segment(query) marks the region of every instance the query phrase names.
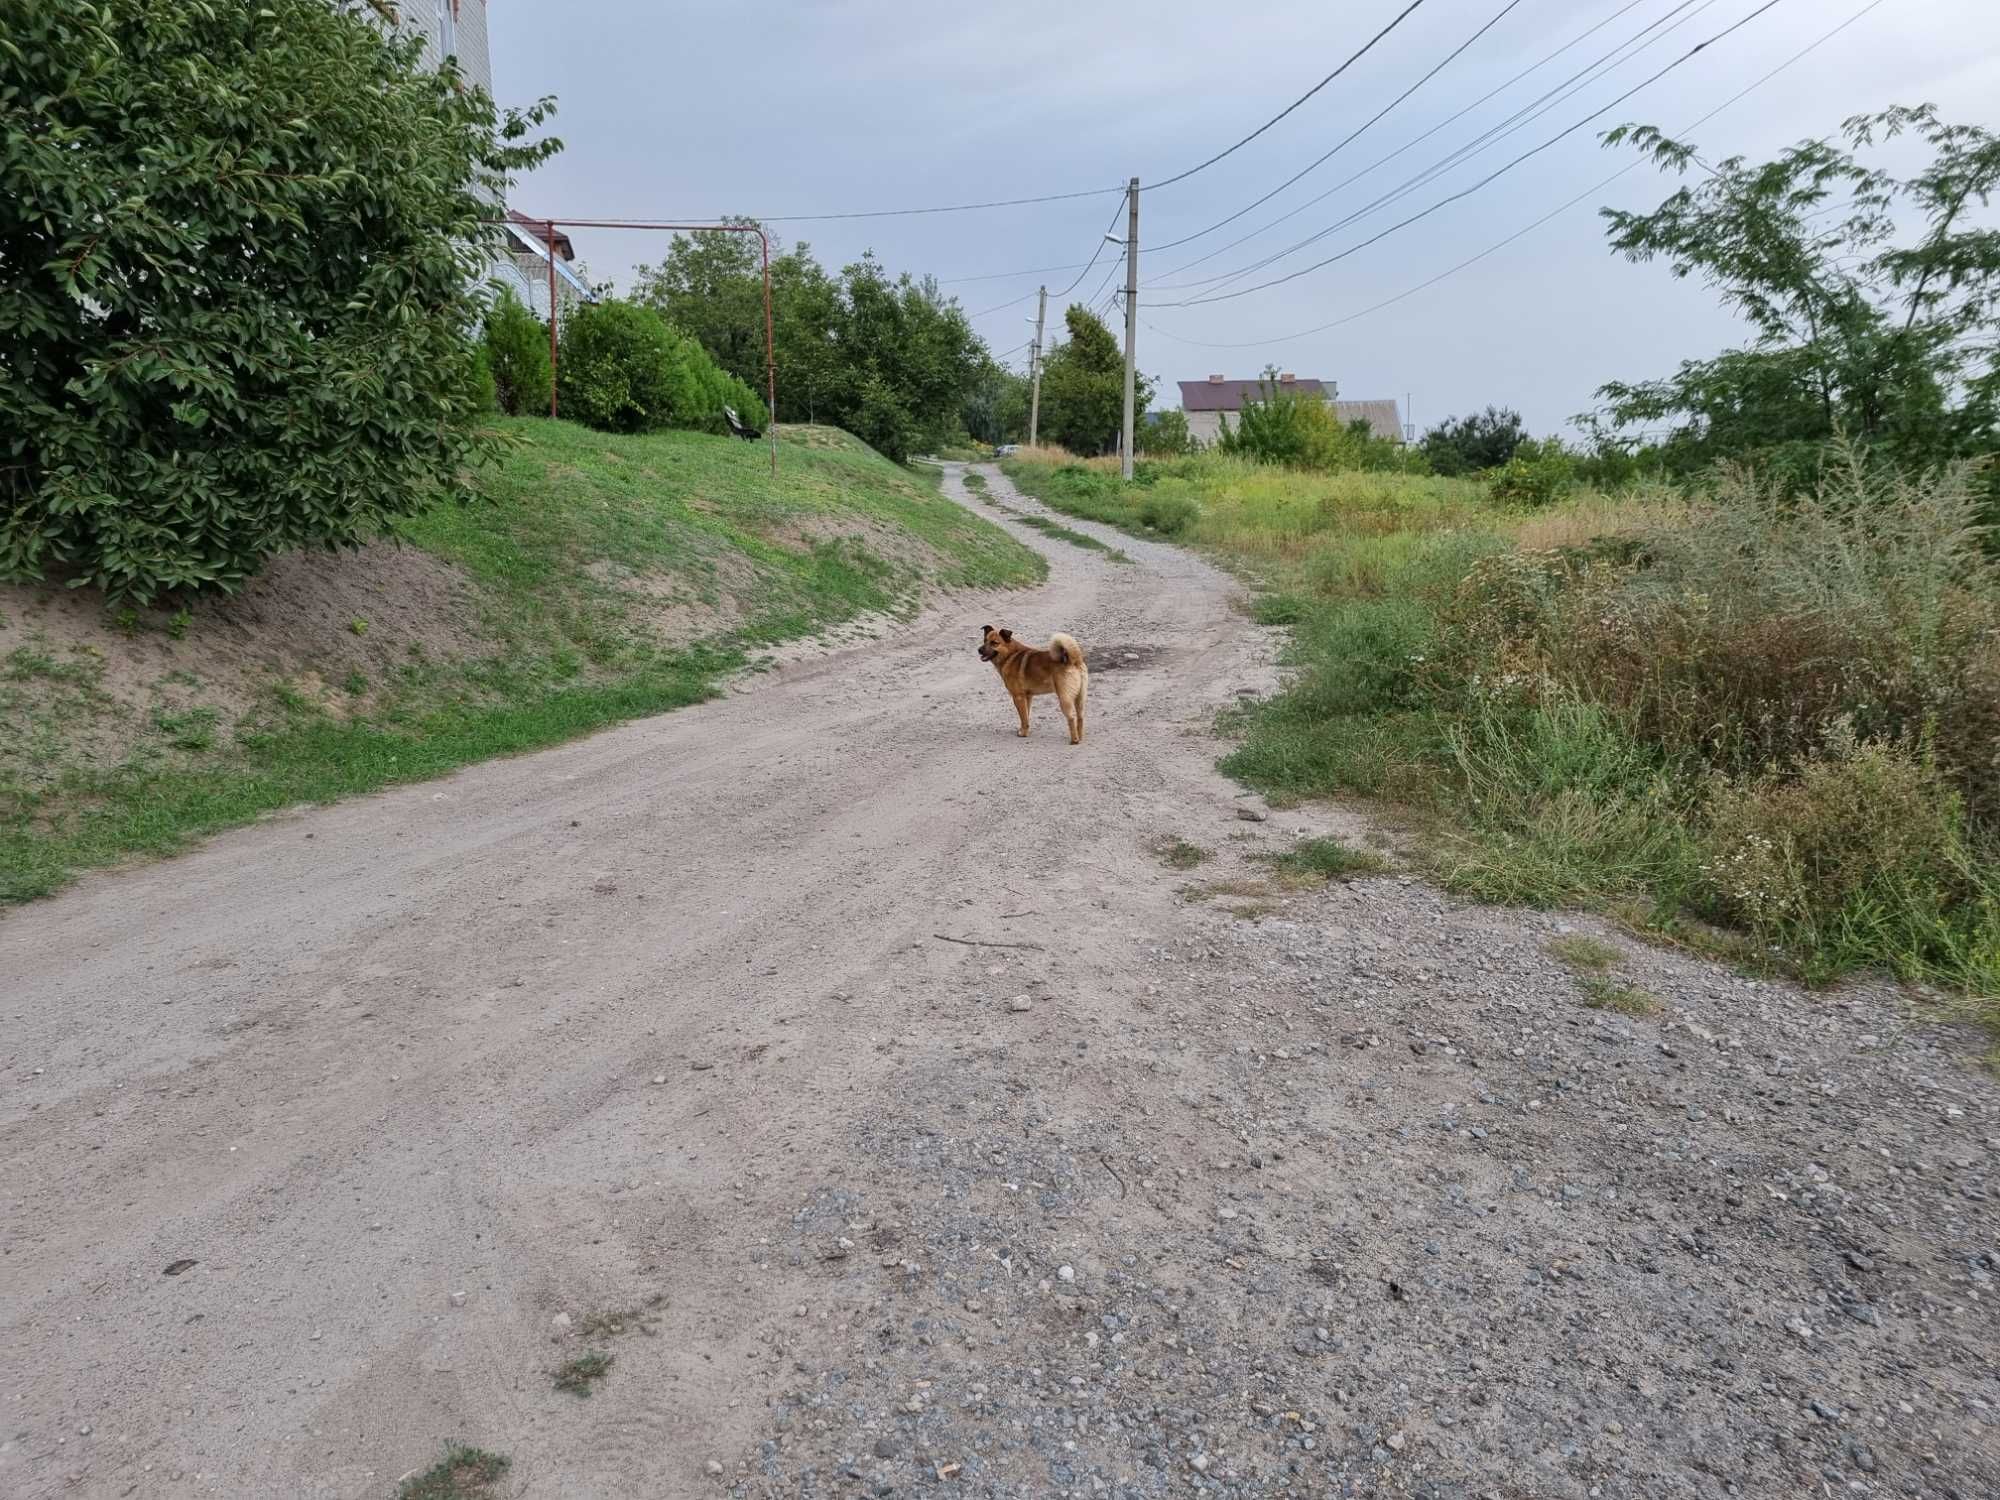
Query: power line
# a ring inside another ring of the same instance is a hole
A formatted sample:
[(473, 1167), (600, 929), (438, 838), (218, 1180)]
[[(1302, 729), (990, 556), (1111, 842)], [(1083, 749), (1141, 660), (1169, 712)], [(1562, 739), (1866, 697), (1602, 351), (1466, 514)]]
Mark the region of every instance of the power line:
[(1404, 10), (1318, 83), (1276, 115), (1230, 146), (1192, 167), (1151, 185), (1152, 190), (1168, 187), (1186, 179), (1227, 157), (1270, 129), (1344, 73), (1423, 4), (1425, 0), (1411, 0)]
[[(1582, 68), (1400, 184), (1295, 243), (1230, 272), (1195, 280), (1169, 289), (1226, 285), (1274, 264), (1389, 205), (1399, 201), (1539, 120), (1598, 80), (1623, 66), (1714, 6), (1719, 0), (1681, 0), (1669, 11)], [(1681, 16), (1690, 4), (1695, 8)]]
[[(1628, 0), (1621, 8), (1395, 150), (1354, 174), (1245, 235), (1179, 266), (1161, 273), (1161, 279), (1192, 269), (1253, 239), (1311, 207), (1427, 140), (1634, 9), (1646, 0)], [(1684, 8), (1692, 0), (1683, 0), (1676, 10)]]
[(1159, 290), (1180, 290), (1227, 285), (1268, 267), (1402, 199), (1524, 129), (1611, 72), (1628, 63), (1713, 6), (1719, 0), (1679, 0), (1666, 13), (1427, 166), (1342, 217), (1282, 249), (1264, 255), (1232, 270), (1182, 283), (1160, 283)]
[(776, 216), (758, 216), (758, 223), (818, 222), (945, 214), (1007, 208), (1099, 197), (1111, 192), (1124, 193), (1124, 187), (1080, 191), (965, 204), (883, 210)]
[(1440, 209), (1477, 192), (1508, 171), (1566, 138), (1707, 49), (1778, 5), (1782, 0), (1764, 0), (1756, 9), (1728, 27), (1701, 42), (1629, 90), (1528, 151), (1516, 157), (1472, 185), (1435, 202), (1423, 210), (1334, 255), (1313, 264), (1253, 286), (1174, 303), (1157, 304), (1168, 306), (1194, 306), (1216, 301), (1229, 300), (1292, 281), (1345, 258), (1433, 214)]
[[(1260, 340), (1231, 343), (1213, 343), (1189, 339), (1147, 323), (1149, 331), (1197, 347), (1220, 349), (1256, 348), (1314, 335), (1355, 321), (1403, 301), (1439, 283), (1508, 246), (1606, 188), (1644, 163), (1643, 157), (1614, 172), (1512, 234), (1435, 275), (1377, 303), (1315, 327)], [(1870, 0), (1861, 9), (1697, 119), (1676, 133), (1683, 136), (1725, 111), (1881, 6), (1886, 0)]]
[(1005, 309), (1018, 305), (1032, 299), (1037, 293), (1031, 292), (1023, 296), (968, 315), (968, 320), (974, 320)]
[[(1125, 204), (1122, 200), (1110, 222), (1100, 236), (1089, 261), (1085, 263), (1075, 279), (1056, 296), (1058, 301), (1070, 295), (1088, 274), (1100, 257), (1106, 244), (1111, 242), (1109, 236), (1117, 224), (1119, 215), (1125, 212)], [(1120, 190), (1122, 199), (1125, 190)]]
[(1303, 169), (1259, 198), (1224, 218), (1198, 231), (1151, 248), (1155, 253), (1172, 249), (1203, 237), (1247, 214), (1311, 173), (1377, 123), (1421, 88), (1521, 4), (1523, 0), (1510, 0), (1504, 7), (1442, 60), (1364, 123)]
[(962, 284), (972, 282), (999, 279), (1009, 279), (1020, 276), (1046, 274), (1077, 269), (1081, 263), (1070, 263), (1065, 265), (1031, 268), (1001, 273), (993, 273), (942, 279), (937, 283), (941, 285)]

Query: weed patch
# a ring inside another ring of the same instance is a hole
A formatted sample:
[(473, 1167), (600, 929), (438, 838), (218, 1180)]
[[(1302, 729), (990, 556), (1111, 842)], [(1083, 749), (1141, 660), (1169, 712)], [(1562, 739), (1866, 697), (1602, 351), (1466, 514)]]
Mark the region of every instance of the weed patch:
[(1209, 851), (1186, 840), (1178, 837), (1161, 846), (1158, 852), (1161, 859), (1170, 868), (1181, 870), (1193, 869), (1209, 858)]
[(1065, 542), (1081, 549), (1105, 555), (1113, 562), (1130, 563), (1131, 558), (1120, 549), (1110, 546), (1095, 538), (1040, 516), (1019, 515), (1020, 522), (1042, 534)]
[(1555, 938), (1546, 945), (1547, 951), (1560, 962), (1577, 971), (1588, 974), (1607, 971), (1623, 959), (1622, 951), (1612, 945), (1586, 935), (1575, 934)]
[(1601, 975), (1586, 975), (1579, 978), (1578, 982), (1585, 1006), (1592, 1009), (1612, 1011), (1629, 1016), (1643, 1017), (1655, 1014), (1659, 1008), (1658, 1002), (1650, 994), (1634, 986), (1617, 982)]
[(600, 1351), (588, 1351), (565, 1362), (554, 1372), (553, 1381), (556, 1390), (587, 1398), (592, 1394), (595, 1384), (606, 1376), (613, 1362), (612, 1356)]
[(454, 1443), (448, 1445), (442, 1458), (428, 1470), (403, 1482), (397, 1489), (397, 1500), (486, 1500), (512, 1463), (505, 1456)]
[(1386, 860), (1376, 853), (1352, 849), (1333, 838), (1318, 838), (1304, 841), (1286, 851), (1262, 857), (1281, 876), (1293, 882), (1311, 885), (1323, 885), (1332, 880), (1348, 880), (1363, 875), (1384, 873), (1390, 868)]

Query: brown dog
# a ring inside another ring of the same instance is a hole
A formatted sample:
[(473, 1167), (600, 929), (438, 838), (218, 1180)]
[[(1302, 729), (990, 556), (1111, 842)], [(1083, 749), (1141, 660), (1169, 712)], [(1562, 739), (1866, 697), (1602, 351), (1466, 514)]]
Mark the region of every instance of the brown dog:
[(998, 629), (983, 625), (979, 656), (995, 666), (1020, 716), (1019, 736), (1028, 736), (1030, 699), (1037, 694), (1055, 695), (1068, 725), (1071, 745), (1081, 744), (1084, 736), (1084, 710), (1089, 675), (1081, 648), (1073, 638), (1062, 633), (1052, 634), (1048, 647), (1031, 647), (1015, 640), (1011, 629)]

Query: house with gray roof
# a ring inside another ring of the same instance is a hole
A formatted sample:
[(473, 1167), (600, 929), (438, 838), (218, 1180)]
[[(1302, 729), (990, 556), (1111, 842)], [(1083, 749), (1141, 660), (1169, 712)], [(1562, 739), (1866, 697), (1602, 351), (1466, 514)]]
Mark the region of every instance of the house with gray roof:
[[(1245, 404), (1263, 399), (1262, 379), (1234, 379), (1212, 373), (1203, 381), (1180, 381), (1181, 407), (1187, 419), (1190, 435), (1204, 445), (1213, 443), (1219, 435), (1224, 417), (1237, 415)], [(1282, 389), (1328, 401), (1336, 419), (1344, 425), (1357, 420), (1366, 421), (1373, 436), (1399, 442), (1405, 440), (1400, 410), (1394, 399), (1339, 400), (1335, 383), (1284, 372), (1277, 377)]]

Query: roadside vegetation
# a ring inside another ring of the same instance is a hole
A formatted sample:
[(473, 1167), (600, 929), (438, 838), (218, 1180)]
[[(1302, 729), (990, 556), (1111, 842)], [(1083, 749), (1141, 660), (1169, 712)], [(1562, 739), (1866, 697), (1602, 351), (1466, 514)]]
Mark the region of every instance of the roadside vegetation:
[[(1020, 487), (1065, 513), (1203, 547), (1259, 585), (1257, 618), (1292, 629), (1289, 690), (1233, 716), (1243, 738), (1224, 768), (1274, 798), (1360, 794), (1407, 818), (1431, 872), (1451, 889), (1496, 902), (1595, 906), (1639, 927), (1818, 981), (1876, 966), (1937, 986), (2000, 1026), (2000, 552), (1992, 528), (2000, 474), (2000, 247), (1969, 213), (2000, 188), (2000, 138), (1919, 109), (1889, 109), (1758, 165), (1727, 159), (1649, 214), (1607, 214), (1614, 249), (1702, 279), (1749, 320), (1754, 342), (1653, 381), (1606, 384), (1582, 445), (1530, 438), (1516, 413), (1497, 408), (1443, 423), (1408, 448), (1334, 422), (1321, 403), (1268, 383), (1213, 451), (1185, 455), (1163, 440), (1127, 487), (1109, 463), (1026, 449), (1006, 465)], [(1641, 1014), (1651, 1002), (1605, 975), (1611, 959), (1580, 943), (1565, 951), (1593, 1004)], [(1647, 128), (1611, 132), (1673, 170), (1696, 164), (1695, 149)], [(1864, 163), (1863, 153), (1900, 135), (1929, 162), (1901, 179)]]
[[(477, 477), (479, 500), (435, 505), (398, 523), (400, 547), (299, 564), (310, 569), (314, 612), (293, 620), (289, 576), (232, 599), (150, 608), (92, 605), (77, 591), (0, 585), (0, 717), (17, 730), (0, 743), (0, 900), (24, 900), (56, 890), (82, 868), (179, 848), (192, 838), (274, 810), (434, 776), (483, 758), (545, 746), (616, 722), (700, 701), (769, 645), (824, 633), (869, 612), (908, 612), (924, 587), (1005, 587), (1044, 576), (1040, 557), (845, 434), (822, 428), (785, 428), (775, 487), (764, 446), (686, 432), (616, 436), (546, 419), (498, 419), (503, 455)], [(255, 625), (256, 656), (231, 658), (247, 623)]]
[(1546, 509), (1506, 509), (1476, 480), (1366, 472), (1306, 473), (1214, 454), (1141, 465), (1138, 484), (1123, 486), (1112, 463), (1053, 463), (1040, 451), (1007, 463), (1015, 482), (1057, 510), (1202, 547), (1259, 584), (1257, 617), (1292, 628), (1290, 690), (1233, 718), (1244, 739), (1223, 767), (1275, 799), (1356, 793), (1402, 809), (1419, 829), (1428, 868), (1451, 889), (1493, 901), (1602, 907), (1640, 926), (1822, 980), (1876, 964), (1978, 999), (2000, 1021), (2000, 857), (1990, 823), (2000, 803), (2000, 570), (1983, 546), (1971, 473), (1955, 467), (1910, 480), (1882, 476), (1855, 455), (1813, 494), (1786, 497), (1748, 473), (1725, 473), (1695, 492), (1647, 486), (1611, 496), (1580, 490)]

